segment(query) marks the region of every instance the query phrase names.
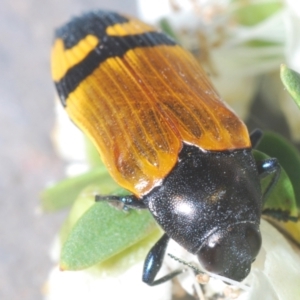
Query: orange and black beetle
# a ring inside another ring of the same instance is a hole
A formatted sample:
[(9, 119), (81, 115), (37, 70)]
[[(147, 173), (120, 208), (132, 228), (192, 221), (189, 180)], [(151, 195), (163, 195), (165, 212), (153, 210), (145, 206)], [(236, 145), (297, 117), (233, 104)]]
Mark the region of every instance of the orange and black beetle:
[(281, 170), (275, 158), (257, 162), (250, 151), (262, 135), (259, 130), (249, 137), (246, 126), (220, 99), (205, 73), (191, 54), (166, 35), (136, 19), (105, 11), (95, 11), (76, 18), (57, 30), (52, 53), (52, 75), (61, 100), (70, 117), (94, 142), (108, 170), (117, 183), (131, 192), (132, 196), (97, 196), (98, 200), (121, 201), (125, 206), (149, 209), (165, 233), (148, 254), (144, 266), (143, 281), (150, 285), (159, 284), (179, 273), (175, 272), (158, 280), (154, 279), (161, 266), (167, 244), (170, 238), (198, 257), (199, 261), (206, 270), (239, 281), (246, 277), (261, 246), (261, 237), (259, 228), (262, 206), (268, 192), (262, 195), (259, 180), (269, 174), (275, 174), (267, 191), (271, 190)]

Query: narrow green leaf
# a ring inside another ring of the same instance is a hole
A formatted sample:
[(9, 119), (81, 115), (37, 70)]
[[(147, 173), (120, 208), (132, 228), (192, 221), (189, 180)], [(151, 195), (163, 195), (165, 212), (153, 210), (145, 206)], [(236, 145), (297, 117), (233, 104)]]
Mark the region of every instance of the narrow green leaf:
[(300, 74), (290, 69), (284, 64), (282, 64), (281, 67), (280, 72), (280, 76), (283, 83), (285, 87), (300, 109)]
[(292, 184), (294, 191), (298, 208), (300, 209), (300, 154), (298, 150), (288, 141), (280, 135), (273, 132), (264, 132), (263, 138), (259, 145), (258, 144), (257, 150), (258, 150), (268, 155), (268, 156), (277, 158), (280, 164), (284, 169), (288, 176)]
[(93, 185), (97, 184), (102, 193), (105, 194), (113, 189), (117, 189), (119, 187), (112, 179), (104, 167), (100, 167), (83, 174), (74, 177), (63, 180), (55, 185), (44, 190), (41, 195), (42, 204), (42, 208), (47, 211), (53, 211), (64, 208), (72, 204), (78, 196), (83, 189), (89, 185)]
[(258, 1), (251, 3), (250, 1), (245, 5), (238, 5), (242, 2), (239, 0), (232, 0), (232, 2), (235, 2), (237, 8), (234, 12), (235, 17), (240, 24), (246, 26), (254, 26), (270, 17), (281, 9), (282, 9), (283, 5), (281, 1), (273, 2), (275, 1)]
[(92, 168), (97, 167), (101, 167), (105, 168), (105, 167), (100, 157), (100, 155), (98, 151), (94, 145), (89, 138), (85, 136), (85, 145), (87, 157), (87, 159), (89, 163)]
[(94, 203), (84, 214), (83, 214), (72, 229), (64, 244), (62, 249), (60, 266), (64, 270), (78, 270), (86, 268), (105, 261), (140, 241), (156, 230), (157, 226), (151, 214), (147, 211), (130, 210), (129, 212), (120, 211), (105, 202)]

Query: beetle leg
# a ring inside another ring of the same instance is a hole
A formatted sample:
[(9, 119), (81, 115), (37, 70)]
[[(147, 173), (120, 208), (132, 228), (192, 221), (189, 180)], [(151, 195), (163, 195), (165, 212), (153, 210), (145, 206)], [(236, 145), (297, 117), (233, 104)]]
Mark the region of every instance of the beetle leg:
[(268, 216), (279, 221), (285, 222), (289, 221), (293, 222), (297, 222), (299, 221), (299, 217), (297, 216), (292, 216), (290, 215), (290, 211), (285, 211), (277, 209), (270, 209), (266, 208), (268, 209), (264, 209), (262, 213), (264, 214), (262, 215)]
[(147, 207), (143, 202), (133, 195), (122, 196), (108, 195), (105, 196), (101, 195), (96, 195), (95, 197), (95, 201), (115, 201), (123, 204), (124, 205), (123, 209), (126, 209), (127, 207), (131, 208), (140, 209), (147, 209)]
[(185, 269), (179, 270), (177, 270), (168, 274), (157, 280), (154, 280), (157, 274), (161, 268), (164, 257), (168, 243), (170, 238), (165, 233), (160, 239), (151, 249), (148, 254), (144, 263), (143, 274), (142, 280), (150, 286), (154, 286), (165, 282), (171, 279), (181, 273), (185, 271)]
[(261, 139), (262, 139), (263, 133), (260, 129), (255, 129), (255, 130), (251, 132), (250, 137), (252, 148), (256, 148), (258, 145)]
[(257, 167), (260, 179), (262, 179), (268, 176), (269, 175), (273, 175), (272, 179), (268, 186), (264, 192), (262, 199), (264, 204), (266, 200), (272, 190), (275, 186), (279, 179), (281, 171), (281, 168), (276, 158), (270, 158), (262, 161), (257, 162)]
[[(279, 179), (281, 171), (281, 168), (276, 158), (269, 158), (271, 159), (266, 159), (257, 163), (257, 167), (260, 179), (262, 179), (268, 176), (273, 174), (273, 178), (264, 192), (263, 197), (262, 196), (263, 203), (265, 203), (270, 193), (275, 186)], [(253, 148), (257, 147), (261, 139), (262, 139), (263, 133), (260, 129), (255, 129), (250, 135), (251, 145), (252, 143), (252, 148)]]

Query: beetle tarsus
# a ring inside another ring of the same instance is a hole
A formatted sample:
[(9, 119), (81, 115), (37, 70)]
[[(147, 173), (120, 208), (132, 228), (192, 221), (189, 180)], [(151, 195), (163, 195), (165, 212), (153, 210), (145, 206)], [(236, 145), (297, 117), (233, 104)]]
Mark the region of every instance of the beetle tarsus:
[(178, 275), (185, 272), (186, 271), (188, 270), (186, 269), (180, 269), (175, 271), (174, 271), (170, 273), (165, 276), (161, 277), (160, 279), (156, 280), (151, 283), (149, 283), (145, 282), (150, 286), (155, 286), (166, 282), (172, 279)]
[(97, 195), (95, 196), (95, 200), (96, 202), (103, 201), (115, 201), (123, 204), (125, 206), (122, 208), (126, 210), (127, 207), (137, 209), (147, 209), (147, 208), (143, 202), (133, 195), (122, 196), (108, 195)]
[(299, 220), (299, 216), (292, 216), (290, 215), (290, 211), (286, 211), (278, 209), (264, 209), (262, 213), (264, 214), (262, 215), (268, 216), (272, 218), (282, 222), (286, 222), (290, 221), (293, 222), (298, 222)]

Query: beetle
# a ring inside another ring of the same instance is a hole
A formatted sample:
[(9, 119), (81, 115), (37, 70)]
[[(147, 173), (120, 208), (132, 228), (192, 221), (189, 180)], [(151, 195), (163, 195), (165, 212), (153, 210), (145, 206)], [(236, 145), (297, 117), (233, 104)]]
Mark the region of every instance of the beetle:
[[(82, 14), (57, 30), (51, 56), (52, 76), (61, 101), (72, 121), (91, 138), (109, 172), (116, 182), (132, 194), (127, 196), (98, 195), (95, 200), (120, 201), (125, 207), (149, 210), (165, 233), (149, 252), (144, 263), (143, 281), (150, 285), (159, 284), (177, 275), (181, 271), (176, 271), (159, 279), (156, 276), (162, 264), (168, 242), (173, 239), (191, 253), (196, 255), (202, 266), (208, 271), (238, 281), (243, 280), (248, 274), (261, 246), (261, 236), (259, 226), (263, 203), (279, 177), (280, 167), (276, 159), (272, 158), (256, 162), (251, 152), (263, 135), (259, 129), (250, 135), (245, 125), (220, 98), (204, 71), (192, 55), (164, 33), (134, 18), (102, 10)], [(262, 194), (260, 180), (271, 173), (273, 177), (266, 191)]]

